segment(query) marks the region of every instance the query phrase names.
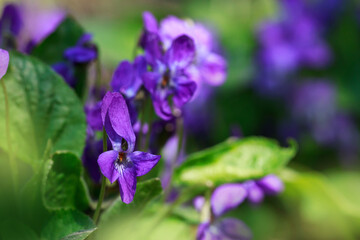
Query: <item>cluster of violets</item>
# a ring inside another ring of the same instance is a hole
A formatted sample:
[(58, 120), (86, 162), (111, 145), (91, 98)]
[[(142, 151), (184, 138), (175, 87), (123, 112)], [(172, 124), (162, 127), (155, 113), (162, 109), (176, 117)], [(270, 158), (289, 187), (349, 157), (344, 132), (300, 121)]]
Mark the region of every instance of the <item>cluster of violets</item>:
[[(199, 240), (214, 239), (251, 239), (252, 236), (251, 232), (243, 222), (235, 218), (221, 218), (226, 212), (237, 207), (247, 199), (253, 204), (257, 204), (261, 203), (266, 195), (275, 195), (283, 191), (284, 187), (282, 182), (276, 175), (268, 175), (260, 180), (251, 180), (240, 183), (231, 183), (222, 185), (215, 189), (211, 195), (209, 207), (212, 215), (199, 226), (197, 237)], [(205, 197), (201, 196), (195, 198), (193, 202), (196, 209), (201, 212), (207, 203)]]
[(305, 132), (310, 133), (315, 141), (321, 145), (335, 148), (346, 158), (353, 158), (358, 152), (359, 134), (350, 115), (341, 110), (337, 105), (337, 96), (336, 87), (327, 79), (318, 79), (310, 77), (299, 79), (299, 73), (304, 69), (319, 70), (329, 66), (333, 58), (331, 50), (325, 39), (326, 34), (336, 19), (337, 14), (342, 8), (342, 1), (334, 0), (329, 1), (319, 0), (315, 1), (297, 0), (280, 0), (281, 13), (278, 19), (266, 21), (259, 26), (258, 35), (259, 49), (256, 59), (260, 71), (254, 82), (255, 89), (264, 96), (283, 100), (288, 103), (287, 106), (289, 117), (279, 124), (278, 134), (280, 138), (294, 137), (299, 138), (301, 133)]
[[(102, 175), (112, 183), (117, 180), (122, 201), (127, 204), (132, 202), (136, 191), (137, 178), (148, 173), (160, 160), (159, 152), (164, 151), (165, 165), (163, 176), (163, 185), (166, 189), (171, 181), (172, 165), (181, 163), (185, 157), (185, 138), (180, 134), (175, 123), (180, 118), (189, 132), (195, 133), (204, 126), (198, 125), (200, 118), (207, 118), (207, 106), (216, 87), (224, 83), (227, 73), (227, 64), (225, 59), (220, 55), (218, 45), (213, 33), (203, 24), (170, 16), (164, 19), (159, 23), (150, 12), (143, 13), (144, 28), (137, 47), (142, 49), (142, 54), (135, 56), (133, 61), (121, 61), (115, 70), (110, 85), (112, 91), (106, 91), (104, 87), (92, 87), (84, 108), (88, 127), (86, 145), (83, 155), (83, 163), (93, 181), (99, 183)], [(273, 174), (262, 179), (235, 184), (226, 184), (219, 187), (214, 191), (210, 199), (211, 205), (209, 218), (204, 219), (198, 230), (198, 239), (251, 239), (251, 233), (244, 223), (239, 220), (230, 218), (220, 218), (225, 212), (238, 206), (247, 198), (252, 203), (259, 204), (266, 194), (275, 194), (281, 192), (283, 188), (282, 182)], [(32, 8), (8, 3), (4, 9), (0, 22), (0, 47), (6, 49), (14, 49), (27, 53), (53, 31), (64, 20), (65, 12), (59, 11), (36, 14)], [(63, 54), (63, 61), (52, 65), (53, 69), (73, 88), (77, 82), (75, 68), (80, 65), (86, 65), (98, 59), (97, 47), (91, 42), (92, 36), (85, 33), (78, 41), (76, 45), (68, 48)], [(136, 139), (145, 136), (154, 139), (158, 133), (166, 128), (170, 135), (163, 149), (144, 144)], [(161, 119), (145, 122), (139, 117), (139, 113), (145, 106), (146, 100), (151, 100), (155, 113)], [(0, 79), (6, 73), (9, 60), (8, 51), (0, 49)], [(194, 200), (196, 209), (205, 209), (205, 198), (199, 197)], [(97, 138), (102, 130), (107, 143)], [(37, 27), (40, 21), (42, 28)]]

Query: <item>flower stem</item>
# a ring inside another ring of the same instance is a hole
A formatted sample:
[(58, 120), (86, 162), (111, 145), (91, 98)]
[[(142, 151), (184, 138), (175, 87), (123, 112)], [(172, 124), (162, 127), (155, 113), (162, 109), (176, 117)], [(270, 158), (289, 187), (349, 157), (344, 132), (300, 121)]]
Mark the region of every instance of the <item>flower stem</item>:
[(176, 163), (180, 156), (182, 148), (183, 148), (183, 139), (184, 135), (183, 122), (183, 118), (180, 116), (176, 118), (176, 129), (178, 140), (178, 144), (175, 158), (173, 159), (172, 159), (170, 168), (171, 174), (171, 176), (168, 185), (165, 190), (164, 193), (165, 200), (167, 199), (172, 189), (171, 184), (173, 178), (173, 174), (176, 164)]
[[(101, 187), (99, 197), (97, 204), (97, 206), (94, 215), (93, 220), (97, 225), (99, 217), (100, 216), (101, 206), (105, 195), (106, 183), (106, 179), (104, 175), (102, 175)], [(103, 152), (107, 151), (107, 135), (104, 127), (103, 129)]]
[(13, 159), (10, 131), (10, 121), (9, 108), (9, 104), (6, 86), (5, 85), (4, 80), (0, 80), (4, 95), (5, 113), (5, 121), (6, 135), (8, 146), (8, 153), (11, 171), (12, 171), (12, 175), (15, 192), (17, 192), (18, 186), (18, 171), (17, 164), (14, 158)]

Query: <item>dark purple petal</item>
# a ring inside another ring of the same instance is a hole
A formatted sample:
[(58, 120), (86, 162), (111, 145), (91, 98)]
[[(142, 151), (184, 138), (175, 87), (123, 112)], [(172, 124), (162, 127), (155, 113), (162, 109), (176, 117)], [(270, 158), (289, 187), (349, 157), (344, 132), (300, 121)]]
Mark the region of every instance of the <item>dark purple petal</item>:
[(193, 39), (189, 37), (186, 35), (182, 35), (175, 39), (165, 55), (165, 61), (169, 68), (173, 71), (180, 69), (183, 69), (190, 65), (194, 60), (195, 56), (195, 45)]
[(198, 212), (202, 212), (201, 211), (205, 203), (205, 197), (202, 196), (198, 196), (194, 198), (193, 203), (193, 204), (195, 208)]
[(134, 152), (129, 154), (128, 157), (134, 164), (136, 169), (136, 175), (137, 177), (142, 176), (146, 174), (157, 164), (161, 157), (160, 155), (155, 155), (148, 153), (137, 151)]
[(21, 11), (19, 6), (15, 4), (11, 3), (6, 5), (3, 10), (2, 16), (0, 20), (0, 31), (3, 35), (4, 33), (8, 34), (9, 32), (15, 36), (17, 36), (20, 32), (23, 26), (23, 18), (21, 15)]
[(65, 81), (69, 86), (74, 87), (75, 87), (77, 81), (76, 81), (74, 69), (73, 65), (68, 63), (62, 62), (52, 65), (52, 68), (61, 76), (62, 76)]
[(6, 50), (0, 49), (0, 80), (6, 73), (8, 68), (9, 62), (9, 54)]
[(160, 82), (161, 76), (159, 73), (155, 72), (147, 72), (143, 74), (142, 77), (145, 88), (153, 95), (157, 88), (158, 84), (159, 80)]
[(93, 37), (91, 33), (87, 33), (83, 34), (79, 40), (78, 39), (77, 45), (80, 46), (84, 45), (90, 42), (91, 42), (91, 41)]
[(225, 184), (221, 186), (217, 188), (216, 188), (211, 197), (211, 204), (213, 212), (216, 216), (220, 216), (221, 215), (225, 212), (231, 209), (236, 207), (245, 200), (247, 194), (246, 190), (243, 186), (242, 184)]
[(226, 79), (227, 71), (227, 64), (224, 58), (219, 55), (215, 54), (209, 54), (204, 61), (201, 66), (201, 72), (203, 80), (207, 82), (209, 84), (214, 86), (218, 86), (222, 84), (223, 84)]
[(162, 99), (160, 98), (155, 96), (153, 99), (153, 103), (154, 109), (157, 115), (164, 120), (171, 120), (173, 117), (172, 111), (167, 99)]
[(76, 47), (72, 47), (65, 50), (64, 57), (70, 61), (76, 63), (87, 63), (97, 58), (97, 52), (95, 48), (92, 48), (80, 46), (74, 46)]
[(119, 153), (116, 151), (112, 150), (102, 153), (98, 158), (98, 164), (103, 175), (112, 183), (116, 181), (119, 177), (120, 175), (119, 171), (115, 168), (115, 164), (114, 164), (117, 159)]
[(119, 91), (124, 94), (129, 98), (133, 98), (136, 94), (140, 87), (142, 83), (142, 79), (141, 78), (142, 74), (146, 72), (146, 59), (142, 56), (138, 56), (135, 60), (133, 65), (129, 61), (124, 61), (119, 64), (113, 75), (111, 85), (114, 91)]
[(238, 219), (234, 218), (226, 218), (219, 221), (214, 225), (218, 230), (221, 237), (221, 238), (218, 239), (237, 240), (248, 240), (252, 239), (252, 234), (250, 229), (243, 222)]
[[(82, 157), (82, 161), (84, 166), (92, 180), (97, 183), (99, 183), (101, 178), (101, 174), (97, 160), (99, 156), (103, 151), (103, 145), (102, 140), (97, 141), (93, 136), (88, 136), (86, 140), (86, 143)], [(109, 142), (110, 146), (112, 145)]]
[(145, 51), (145, 56), (146, 60), (152, 67), (152, 68), (156, 69), (159, 62), (163, 62), (163, 52), (160, 39), (158, 35), (154, 33), (146, 33), (143, 37), (143, 47)]
[(135, 194), (136, 190), (137, 179), (136, 178), (136, 170), (134, 166), (119, 165), (119, 173), (120, 171), (118, 182), (119, 182), (119, 186), (120, 194), (122, 201), (127, 204), (131, 203)]
[(262, 202), (264, 197), (264, 193), (262, 189), (253, 181), (246, 181), (243, 185), (245, 188), (247, 192), (247, 197), (250, 202), (254, 204), (258, 204)]
[(103, 125), (101, 117), (101, 110), (102, 102), (100, 101), (96, 102), (98, 103), (92, 104), (86, 104), (84, 108), (85, 108), (86, 119), (88, 124), (92, 129), (93, 130), (101, 131), (103, 129)]
[(153, 14), (147, 11), (146, 11), (142, 14), (144, 25), (144, 29), (149, 32), (157, 33), (158, 29), (157, 21)]
[(127, 152), (133, 152), (135, 146), (136, 138), (133, 130), (129, 113), (126, 102), (121, 93), (115, 92), (108, 92), (104, 97), (102, 102), (102, 106), (101, 113), (103, 123), (106, 131), (110, 139), (115, 150), (121, 151), (121, 138), (123, 138), (127, 141), (128, 147)]
[(277, 194), (283, 191), (284, 187), (283, 182), (275, 175), (274, 175), (270, 174), (272, 175), (267, 175), (267, 176), (255, 182), (268, 194)]
[(183, 76), (176, 79), (177, 86), (173, 99), (174, 103), (178, 108), (182, 108), (183, 105), (191, 100), (193, 95), (194, 95), (197, 86), (195, 82), (191, 80), (184, 76)]

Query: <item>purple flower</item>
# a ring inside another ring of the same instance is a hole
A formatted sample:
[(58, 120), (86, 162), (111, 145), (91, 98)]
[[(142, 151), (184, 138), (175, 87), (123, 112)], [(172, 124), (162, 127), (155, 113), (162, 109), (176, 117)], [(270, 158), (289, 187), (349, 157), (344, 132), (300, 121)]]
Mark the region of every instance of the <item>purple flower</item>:
[(258, 204), (262, 202), (264, 198), (264, 193), (262, 189), (257, 185), (255, 181), (251, 180), (244, 182), (243, 185), (247, 192), (247, 198), (250, 202), (254, 204)]
[(252, 234), (249, 228), (241, 221), (235, 218), (225, 218), (211, 223), (203, 223), (199, 225), (196, 239), (199, 240), (225, 240), (223, 239), (230, 240), (245, 240), (252, 239)]
[(102, 103), (103, 102), (99, 101), (94, 103), (89, 103), (85, 105), (84, 109), (85, 109), (86, 118), (88, 125), (92, 130), (97, 131), (101, 131), (103, 127), (101, 115), (101, 109)]
[(68, 85), (72, 87), (75, 87), (76, 83), (75, 70), (73, 65), (69, 63), (61, 62), (57, 63), (52, 65), (53, 70), (63, 77), (63, 78)]
[(0, 81), (2, 78), (6, 73), (8, 68), (9, 62), (9, 54), (6, 50), (0, 49)]
[(242, 184), (225, 184), (221, 186), (217, 188), (216, 188), (212, 195), (210, 200), (211, 204), (212, 210), (215, 216), (219, 216), (226, 212), (227, 211), (236, 207), (242, 203), (246, 198), (247, 194), (246, 190)]
[(64, 53), (64, 57), (68, 60), (74, 63), (88, 63), (97, 58), (97, 49), (95, 45), (91, 43), (92, 37), (92, 35), (87, 33), (82, 36), (78, 41), (76, 45), (76, 46), (66, 49)]
[(112, 93), (108, 92), (103, 99), (102, 104), (101, 115), (104, 127), (113, 146), (113, 150), (102, 153), (98, 159), (98, 164), (103, 175), (112, 183), (118, 179), (121, 198), (123, 202), (127, 204), (132, 201), (136, 190), (136, 177), (144, 175), (150, 171), (158, 162), (161, 156), (138, 151), (134, 151), (136, 139), (135, 136), (130, 119), (129, 112), (125, 100), (120, 93), (116, 92)]
[(119, 91), (129, 98), (134, 98), (142, 84), (141, 75), (147, 71), (147, 65), (145, 57), (141, 56), (135, 57), (134, 63), (130, 63), (129, 61), (123, 61), (119, 64), (114, 73), (112, 77), (111, 86), (114, 91)]
[(284, 188), (283, 183), (277, 176), (270, 174), (258, 180), (250, 180), (243, 183), (243, 185), (247, 191), (247, 197), (250, 202), (254, 204), (258, 204), (262, 202), (265, 196), (265, 194), (271, 195), (275, 195), (283, 191)]
[(152, 72), (143, 73), (143, 79), (145, 87), (151, 94), (155, 111), (159, 117), (165, 120), (169, 120), (173, 117), (172, 108), (169, 103), (171, 100), (177, 109), (181, 109), (183, 105), (191, 99), (196, 89), (196, 83), (189, 77), (192, 77), (188, 74), (187, 69), (193, 61), (195, 56), (195, 48), (193, 40), (186, 35), (182, 35), (174, 40), (170, 48), (162, 55), (159, 49), (159, 39), (155, 36), (152, 40), (147, 43), (145, 51), (148, 60), (153, 69)]
[(23, 26), (23, 21), (19, 7), (15, 4), (8, 4), (4, 7), (3, 12), (0, 21), (0, 46), (4, 48), (10, 48), (17, 47), (13, 45), (16, 44), (15, 37), (19, 34), (21, 29)]
[(103, 144), (102, 140), (97, 140), (96, 141), (95, 136), (89, 136), (89, 134), (86, 140), (86, 143), (82, 157), (83, 164), (89, 175), (94, 182), (99, 183), (101, 178), (101, 173), (98, 166), (97, 161), (98, 156), (103, 152)]

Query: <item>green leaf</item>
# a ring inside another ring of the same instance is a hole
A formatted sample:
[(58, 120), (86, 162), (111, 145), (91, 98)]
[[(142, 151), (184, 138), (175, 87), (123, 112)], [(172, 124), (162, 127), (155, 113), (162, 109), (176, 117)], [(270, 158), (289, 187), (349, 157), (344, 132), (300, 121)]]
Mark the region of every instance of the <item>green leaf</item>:
[(84, 34), (83, 28), (71, 17), (67, 17), (57, 28), (52, 34), (51, 34), (41, 43), (33, 50), (31, 54), (37, 57), (43, 61), (51, 65), (60, 62), (65, 61), (63, 56), (65, 50), (70, 47), (75, 46), (80, 37)]
[[(281, 196), (288, 212), (293, 214), (298, 221), (295, 225), (298, 233), (303, 233), (303, 236), (296, 236), (301, 238), (318, 239), (357, 239), (360, 233), (360, 209), (356, 195), (358, 188), (359, 177), (354, 177), (354, 175), (346, 173), (342, 173), (338, 175), (332, 175), (330, 179), (320, 173), (312, 172), (296, 172), (291, 170), (287, 170), (282, 172), (281, 176), (285, 184), (285, 191)], [(354, 188), (351, 196), (344, 188)]]
[[(9, 103), (11, 144), (14, 155), (19, 159), (30, 164), (34, 167), (39, 167), (42, 159), (49, 156), (44, 156), (45, 150), (50, 154), (58, 150), (68, 150), (75, 153), (80, 158), (84, 147), (86, 130), (85, 115), (81, 103), (73, 91), (58, 75), (53, 72), (51, 68), (38, 60), (29, 56), (25, 56), (11, 51), (9, 68), (7, 73), (3, 79), (7, 89)], [(0, 148), (7, 152), (8, 148), (5, 133), (5, 118), (0, 116)], [(5, 116), (4, 96), (2, 90), (0, 93), (0, 115)]]
[(295, 142), (291, 141), (291, 146), (288, 148), (284, 148), (278, 145), (276, 141), (260, 137), (252, 137), (234, 141), (228, 141), (200, 152), (190, 155), (187, 159), (185, 163), (175, 170), (174, 178), (176, 182), (180, 184), (197, 185), (218, 185), (229, 182), (236, 182), (254, 178), (258, 178), (278, 170), (285, 166), (290, 159), (295, 156), (296, 148)]
[(48, 160), (45, 165), (45, 174), (44, 174), (42, 190), (44, 204), (46, 208), (50, 210), (69, 209), (74, 209), (76, 208), (84, 210), (89, 206), (89, 200), (87, 197), (86, 185), (83, 184), (82, 175), (82, 164), (80, 159), (70, 152), (58, 152), (53, 155), (52, 159)]
[(135, 194), (134, 199), (130, 204), (126, 204), (122, 202), (120, 197), (102, 214), (101, 219), (101, 223), (107, 222), (119, 216), (130, 213), (135, 211), (139, 212), (153, 199), (158, 196), (162, 193), (162, 188), (160, 180), (157, 178), (155, 179), (151, 179), (137, 184), (137, 189)]
[(15, 221), (10, 218), (11, 219), (7, 219), (0, 222), (0, 239), (12, 239), (33, 240), (38, 240), (40, 239), (35, 232), (35, 231), (28, 226), (19, 221)]
[(88, 237), (92, 232), (96, 230), (96, 227), (92, 220), (86, 215), (78, 211), (57, 211), (54, 215), (49, 222), (42, 231), (41, 235), (42, 239), (47, 240), (55, 240), (59, 239), (70, 240), (82, 240)]

